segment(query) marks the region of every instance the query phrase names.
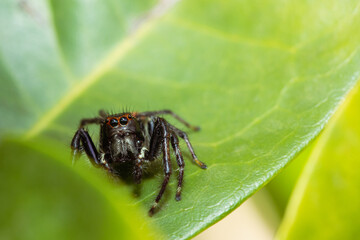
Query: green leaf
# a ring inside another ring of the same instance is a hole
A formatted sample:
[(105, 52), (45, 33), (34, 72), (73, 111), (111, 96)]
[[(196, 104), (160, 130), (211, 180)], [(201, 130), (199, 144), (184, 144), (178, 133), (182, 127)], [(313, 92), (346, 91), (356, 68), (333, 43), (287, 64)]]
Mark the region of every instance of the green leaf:
[(267, 191), (271, 197), (270, 198), (272, 202), (276, 205), (276, 209), (280, 216), (283, 216), (288, 203), (290, 197), (296, 183), (306, 163), (312, 150), (314, 145), (314, 140), (293, 160), (289, 165), (266, 186)]
[(0, 137), (6, 132), (21, 132), (30, 128), (62, 99), (70, 94), (72, 89), (85, 85), (86, 76), (105, 61), (119, 42), (123, 41), (139, 20), (143, 18), (152, 7), (156, 0), (142, 0), (141, 2), (129, 0), (107, 0), (103, 1), (69, 0), (42, 0), (38, 1), (30, 0), (5, 0), (0, 2), (0, 28), (4, 30), (0, 32), (0, 77), (1, 81), (0, 98), (1, 103), (0, 108), (2, 119), (0, 123)]
[(356, 239), (359, 233), (360, 212), (357, 207), (360, 194), (360, 178), (358, 172), (360, 165), (359, 161), (360, 129), (359, 125), (360, 119), (359, 105), (360, 103), (359, 85), (352, 93), (333, 118), (320, 136), (312, 150), (310, 157), (291, 197), (286, 213), (278, 233), (280, 239)]
[[(213, 0), (190, 1), (186, 0), (173, 4), (158, 5), (130, 32), (122, 32), (124, 12), (102, 14), (103, 9), (116, 10), (111, 6), (112, 1), (95, 1), (96, 6), (81, 7), (86, 1), (79, 1), (69, 7), (70, 1), (53, 1), (46, 7), (35, 7), (38, 2), (26, 1), (29, 6), (24, 8), (7, 1), (0, 8), (0, 23), (11, 22), (11, 28), (1, 33), (0, 75), (9, 90), (1, 90), (1, 115), (5, 117), (0, 126), (1, 131), (24, 133), (25, 141), (17, 144), (33, 146), (30, 151), (35, 155), (47, 148), (47, 141), (53, 146), (43, 158), (50, 173), (54, 171), (55, 159), (68, 160), (69, 142), (81, 118), (95, 116), (100, 108), (119, 112), (126, 106), (138, 111), (170, 109), (194, 124), (201, 126), (202, 131), (190, 134), (190, 138), (200, 159), (208, 164), (206, 172), (193, 164), (184, 144), (183, 148), (186, 164), (182, 199), (179, 203), (174, 200), (177, 172), (176, 162), (173, 160), (173, 176), (160, 205), (160, 210), (151, 219), (144, 213), (144, 226), (157, 226), (167, 237), (181, 239), (190, 238), (229, 213), (265, 184), (320, 132), (340, 102), (359, 79), (360, 54), (358, 48), (360, 33), (356, 24), (360, 18), (356, 1), (247, 1), (230, 0), (225, 3)], [(138, 191), (140, 195), (130, 201), (133, 206), (147, 209), (151, 206), (158, 191), (163, 177), (161, 165), (154, 168), (157, 174), (144, 180)], [(118, 192), (129, 194), (135, 186), (117, 183)], [(17, 162), (28, 161), (27, 153), (19, 151), (16, 156)], [(68, 181), (84, 169), (81, 164), (78, 170), (68, 173)], [(93, 137), (97, 140), (98, 127), (90, 127)], [(130, 7), (136, 14), (147, 7)], [(84, 174), (90, 178), (102, 170), (98, 170)], [(114, 211), (114, 218), (126, 215)], [(6, 161), (15, 161), (6, 153)], [(102, 206), (101, 202), (94, 201), (94, 206)], [(73, 190), (82, 191), (80, 187), (73, 186)], [(108, 188), (98, 195), (111, 192)], [(176, 126), (182, 126), (167, 117)], [(16, 174), (15, 169), (8, 174)]]
[(0, 188), (2, 195), (0, 202), (0, 239), (114, 239), (114, 236), (121, 239), (155, 239), (156, 234), (154, 228), (150, 231), (150, 226), (142, 220), (143, 215), (133, 206), (129, 205), (130, 200), (128, 191), (116, 191), (114, 186), (102, 176), (94, 174), (90, 169), (73, 167), (68, 160), (63, 148), (59, 148), (50, 141), (31, 141), (24, 143), (20, 143), (16, 140), (8, 140), (1, 145), (0, 152), (0, 166), (1, 170), (0, 181)]

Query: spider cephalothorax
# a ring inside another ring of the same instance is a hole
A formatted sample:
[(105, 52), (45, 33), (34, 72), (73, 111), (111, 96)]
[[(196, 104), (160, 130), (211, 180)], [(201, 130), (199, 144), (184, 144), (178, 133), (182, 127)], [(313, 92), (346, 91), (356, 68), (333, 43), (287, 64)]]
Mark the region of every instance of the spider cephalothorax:
[[(176, 193), (176, 200), (181, 200), (181, 192), (184, 173), (184, 162), (179, 145), (178, 136), (184, 139), (192, 155), (194, 162), (202, 168), (206, 170), (206, 165), (198, 160), (186, 133), (172, 125), (157, 115), (164, 114), (170, 114), (189, 128), (196, 131), (200, 128), (192, 126), (170, 110), (162, 110), (164, 111), (145, 112), (139, 113), (135, 112), (131, 112), (110, 115), (101, 110), (99, 117), (81, 120), (79, 128), (72, 139), (71, 146), (74, 160), (79, 157), (81, 150), (85, 152), (93, 164), (97, 166), (102, 166), (114, 175), (118, 175), (124, 165), (130, 165), (136, 183), (140, 183), (143, 175), (143, 166), (145, 162), (155, 161), (162, 151), (163, 157), (163, 164), (165, 176), (159, 193), (156, 198), (154, 203), (149, 212), (152, 215), (165, 190), (171, 174), (170, 151), (170, 143), (174, 150), (179, 168), (179, 172), (178, 185)], [(88, 124), (100, 124), (100, 137), (99, 150), (97, 150), (89, 134), (83, 127)]]

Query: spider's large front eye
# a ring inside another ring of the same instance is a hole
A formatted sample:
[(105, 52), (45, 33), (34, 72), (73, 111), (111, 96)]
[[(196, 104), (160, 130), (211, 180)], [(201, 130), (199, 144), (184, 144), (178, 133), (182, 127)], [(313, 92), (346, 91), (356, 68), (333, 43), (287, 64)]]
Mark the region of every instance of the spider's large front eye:
[(139, 148), (140, 146), (141, 148), (142, 142), (141, 140), (137, 140), (136, 142), (136, 146)]
[(126, 125), (128, 123), (128, 119), (126, 117), (122, 117), (120, 120), (120, 124), (122, 125)]
[(118, 120), (116, 119), (111, 119), (110, 121), (110, 125), (113, 127), (117, 126), (118, 124)]

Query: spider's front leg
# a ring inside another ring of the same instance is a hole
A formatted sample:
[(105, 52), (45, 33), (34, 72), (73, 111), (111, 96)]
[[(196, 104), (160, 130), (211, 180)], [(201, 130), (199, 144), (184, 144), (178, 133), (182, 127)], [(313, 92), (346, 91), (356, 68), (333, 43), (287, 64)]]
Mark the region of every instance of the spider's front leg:
[(170, 154), (170, 146), (169, 148), (170, 140), (170, 134), (166, 121), (160, 118), (159, 117), (158, 123), (160, 126), (162, 135), (161, 136), (163, 140), (162, 142), (163, 160), (164, 173), (165, 175), (161, 188), (155, 200), (155, 202), (149, 211), (149, 215), (152, 216), (165, 190), (170, 178), (171, 173)]
[(76, 160), (80, 157), (82, 150), (84, 150), (86, 154), (90, 159), (90, 161), (95, 164), (93, 165), (98, 165), (100, 161), (99, 160), (99, 154), (95, 147), (95, 146), (89, 134), (84, 128), (85, 125), (93, 123), (98, 124), (99, 124), (104, 120), (101, 118), (86, 118), (82, 120), (81, 119), (79, 128), (76, 132), (71, 142), (72, 155), (72, 159), (73, 163), (74, 164)]
[(78, 159), (82, 150), (84, 150), (87, 155), (92, 163), (97, 167), (100, 163), (99, 154), (90, 136), (86, 130), (82, 128), (81, 128), (79, 129), (78, 129), (73, 138), (71, 144), (73, 160), (73, 163)]

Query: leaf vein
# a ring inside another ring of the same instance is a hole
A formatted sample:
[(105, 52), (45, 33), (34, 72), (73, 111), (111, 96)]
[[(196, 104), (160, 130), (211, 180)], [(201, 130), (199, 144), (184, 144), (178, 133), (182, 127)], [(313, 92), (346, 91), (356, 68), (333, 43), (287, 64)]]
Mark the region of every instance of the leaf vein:
[(225, 40), (231, 42), (245, 44), (247, 45), (260, 47), (277, 49), (283, 51), (293, 54), (296, 52), (296, 49), (283, 43), (273, 40), (260, 40), (248, 38), (235, 34), (231, 34), (209, 26), (200, 23), (190, 22), (186, 20), (176, 17), (170, 16), (165, 21), (179, 27), (181, 27), (198, 32), (204, 33), (204, 34)]

